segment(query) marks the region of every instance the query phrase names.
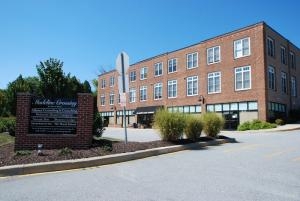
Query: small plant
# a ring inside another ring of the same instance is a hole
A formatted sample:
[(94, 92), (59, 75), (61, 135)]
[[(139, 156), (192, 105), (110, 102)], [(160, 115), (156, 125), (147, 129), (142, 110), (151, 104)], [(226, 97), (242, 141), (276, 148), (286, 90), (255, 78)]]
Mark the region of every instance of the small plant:
[(276, 124), (282, 126), (280, 125), (285, 125), (285, 123), (283, 119), (276, 119), (275, 122)]
[(184, 130), (185, 134), (187, 138), (195, 141), (198, 137), (199, 139), (203, 128), (203, 124), (200, 118), (198, 118), (196, 117), (191, 115), (186, 117), (186, 126)]
[(156, 112), (156, 113), (154, 117), (154, 127), (159, 129), (160, 135), (162, 140), (169, 141), (173, 141), (177, 140), (182, 137), (184, 129), (186, 125), (185, 117), (184, 114), (180, 113), (172, 113), (170, 112), (165, 109), (161, 109)]
[(238, 126), (238, 130), (240, 131), (251, 130), (268, 129), (272, 128), (276, 128), (278, 126), (275, 124), (273, 124), (259, 120), (255, 119), (250, 122), (249, 121), (245, 122), (242, 124)]
[(249, 121), (248, 121), (244, 122), (244, 123), (239, 125), (237, 129), (239, 131), (243, 131), (250, 130), (250, 128), (251, 122)]
[(211, 113), (210, 112), (203, 114), (201, 117), (202, 121), (204, 126), (203, 125), (203, 130), (206, 134), (208, 136), (212, 137), (216, 137), (223, 127), (224, 125), (224, 121), (223, 117), (222, 117), (215, 113)]
[(93, 125), (93, 135), (97, 137), (102, 137), (103, 134), (105, 130), (104, 125), (103, 127), (103, 122), (102, 118), (98, 112), (96, 113), (95, 113)]
[(14, 136), (15, 134), (16, 121), (15, 117), (8, 117), (4, 118), (0, 118), (0, 133), (5, 132), (9, 132), (10, 135)]
[(62, 156), (63, 156), (67, 155), (72, 154), (72, 150), (70, 148), (66, 147), (64, 148), (63, 148), (59, 151), (59, 155)]
[(31, 155), (32, 151), (28, 150), (20, 150), (15, 152), (15, 156), (24, 156)]

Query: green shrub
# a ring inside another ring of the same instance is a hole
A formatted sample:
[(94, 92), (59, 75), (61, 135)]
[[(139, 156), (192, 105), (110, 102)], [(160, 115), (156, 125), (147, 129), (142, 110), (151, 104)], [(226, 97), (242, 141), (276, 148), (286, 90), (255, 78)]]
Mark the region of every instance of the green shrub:
[(239, 131), (251, 130), (250, 129), (251, 122), (249, 121), (247, 121), (245, 122), (244, 123), (239, 125), (237, 129)]
[(105, 129), (103, 124), (103, 120), (99, 113), (100, 112), (96, 112), (94, 115), (93, 128), (93, 135), (95, 135), (97, 137), (102, 137), (103, 133)]
[(203, 128), (203, 124), (201, 120), (202, 119), (190, 115), (186, 117), (186, 126), (184, 130), (186, 137), (189, 139), (195, 140), (200, 137)]
[(162, 140), (168, 141), (172, 141), (177, 140), (181, 137), (182, 137), (183, 133), (186, 123), (184, 114), (180, 113), (172, 113), (164, 109), (162, 109), (157, 111), (154, 117), (154, 127), (158, 129), (159, 129), (160, 135)]
[(70, 148), (66, 147), (64, 148), (62, 148), (59, 152), (59, 154), (60, 156), (65, 155), (72, 154), (72, 150)]
[(283, 119), (276, 119), (275, 122), (277, 125), (284, 125), (285, 123)]
[(15, 156), (24, 156), (31, 155), (32, 151), (28, 150), (20, 150), (15, 152)]
[(15, 117), (6, 117), (4, 118), (0, 118), (0, 132), (9, 132), (10, 135), (14, 136), (15, 134), (16, 121)]
[(267, 122), (262, 121), (255, 119), (257, 120), (252, 120), (250, 123), (249, 121), (242, 123), (244, 124), (239, 125), (238, 128), (239, 131), (251, 130), (268, 129), (272, 128), (276, 128), (277, 126), (276, 124), (272, 124)]
[(203, 130), (206, 134), (208, 136), (212, 137), (216, 137), (219, 132), (220, 132), (224, 125), (224, 119), (220, 116), (215, 113), (211, 113), (210, 112), (203, 114), (201, 117), (203, 124)]

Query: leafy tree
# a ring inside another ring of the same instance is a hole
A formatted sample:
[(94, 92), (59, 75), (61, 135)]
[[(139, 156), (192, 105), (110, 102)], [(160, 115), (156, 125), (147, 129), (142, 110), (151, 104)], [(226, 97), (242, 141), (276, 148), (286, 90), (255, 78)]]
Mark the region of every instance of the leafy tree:
[(38, 77), (37, 76), (33, 76), (31, 77), (27, 77), (23, 79), (29, 84), (30, 90), (31, 93), (37, 96), (41, 96), (42, 94), (40, 85), (40, 81)]
[(4, 90), (0, 89), (0, 117), (3, 116), (7, 116), (9, 115), (9, 111), (8, 107), (7, 98), (6, 90)]
[(93, 95), (96, 96), (97, 96), (98, 84), (98, 79), (93, 79), (92, 82), (93, 88), (94, 86), (95, 91), (93, 91)]
[(64, 63), (57, 59), (51, 58), (50, 59), (43, 62), (40, 62), (40, 64), (36, 66), (40, 81), (40, 86), (41, 92), (44, 97), (55, 98), (60, 97), (64, 97), (67, 88), (66, 83), (67, 83), (65, 74), (64, 73), (62, 68)]
[(7, 107), (11, 114), (14, 115), (16, 114), (16, 105), (17, 93), (20, 92), (31, 92), (29, 83), (24, 79), (23, 79), (22, 75), (18, 75), (20, 76), (14, 81), (9, 83), (7, 89), (6, 93), (7, 97)]
[(88, 81), (86, 79), (83, 84), (83, 92), (86, 93), (91, 93), (91, 87)]

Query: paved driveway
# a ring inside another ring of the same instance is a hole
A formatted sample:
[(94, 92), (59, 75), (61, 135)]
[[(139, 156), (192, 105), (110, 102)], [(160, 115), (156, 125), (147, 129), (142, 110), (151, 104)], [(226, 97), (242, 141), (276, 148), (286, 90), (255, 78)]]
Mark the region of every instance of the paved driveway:
[(195, 201), (299, 201), (300, 195), (300, 135), (299, 131), (251, 135), (246, 134), (237, 139), (240, 143), (225, 144), (220, 146), (214, 146), (199, 150), (190, 150), (111, 165), (70, 171), (4, 178), (0, 178), (0, 201), (28, 200), (33, 201), (52, 201), (56, 200), (73, 201), (96, 201), (100, 200), (111, 201), (180, 201), (184, 200)]

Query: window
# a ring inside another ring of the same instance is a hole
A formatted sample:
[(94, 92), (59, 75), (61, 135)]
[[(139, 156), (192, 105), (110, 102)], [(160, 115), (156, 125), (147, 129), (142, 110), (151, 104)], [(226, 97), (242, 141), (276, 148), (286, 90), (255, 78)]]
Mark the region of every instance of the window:
[(103, 106), (105, 105), (105, 95), (103, 93), (100, 97), (100, 105)]
[(220, 46), (215, 46), (217, 47), (208, 48), (207, 51), (207, 64), (211, 64), (220, 62)]
[(112, 105), (114, 104), (114, 93), (110, 93), (110, 95), (109, 104)]
[(189, 69), (193, 68), (198, 67), (198, 54), (197, 52), (195, 53), (187, 54), (187, 68)]
[(115, 82), (115, 79), (112, 75), (110, 78), (110, 86), (113, 86)]
[(294, 97), (298, 96), (297, 95), (297, 86), (296, 77), (292, 76), (291, 77), (291, 95)]
[(287, 77), (285, 72), (281, 72), (281, 91), (286, 94), (287, 92)]
[(155, 66), (155, 76), (159, 76), (162, 75), (163, 71), (163, 64), (161, 61), (160, 63), (156, 63)]
[(143, 67), (142, 69), (141, 67), (140, 74), (140, 79), (142, 80), (147, 79), (148, 68), (147, 67)]
[(172, 59), (168, 60), (168, 73), (172, 73), (177, 71), (177, 59), (173, 58), (175, 59)]
[(140, 101), (146, 101), (147, 99), (147, 86), (141, 86), (140, 89)]
[(168, 83), (168, 98), (176, 98), (177, 96), (177, 80), (169, 80)]
[(290, 59), (290, 64), (291, 68), (295, 69), (296, 67), (295, 54), (292, 52), (290, 52), (290, 56), (289, 61)]
[(162, 83), (158, 83), (154, 85), (154, 100), (157, 100), (162, 99)]
[(194, 76), (190, 77), (187, 77), (187, 96), (191, 96), (198, 95), (198, 76)]
[(238, 58), (248, 56), (250, 55), (250, 38), (248, 38), (250, 37), (234, 41), (234, 58)]
[(136, 89), (134, 88), (130, 88), (129, 93), (129, 102), (131, 103), (136, 102)]
[(241, 67), (235, 68), (235, 90), (246, 90), (251, 88), (251, 67), (249, 66), (244, 66), (246, 67)]
[(275, 43), (273, 39), (269, 37), (267, 39), (267, 52), (269, 56), (274, 57), (275, 57)]
[(136, 71), (131, 71), (130, 73), (130, 77), (129, 75), (130, 82), (132, 82), (136, 80)]
[(212, 72), (214, 73), (209, 73), (208, 76), (208, 94), (216, 93), (220, 93), (221, 91), (221, 73), (219, 72)]
[(282, 46), (281, 46), (280, 50), (281, 48), (281, 63), (283, 64), (287, 64), (286, 52), (286, 48)]
[(103, 79), (101, 81), (101, 88), (105, 88), (106, 86), (106, 81), (107, 80)]
[(275, 76), (275, 71), (274, 67), (270, 66), (268, 68), (268, 81), (269, 89), (275, 90), (275, 84), (276, 82), (275, 79), (276, 81)]

